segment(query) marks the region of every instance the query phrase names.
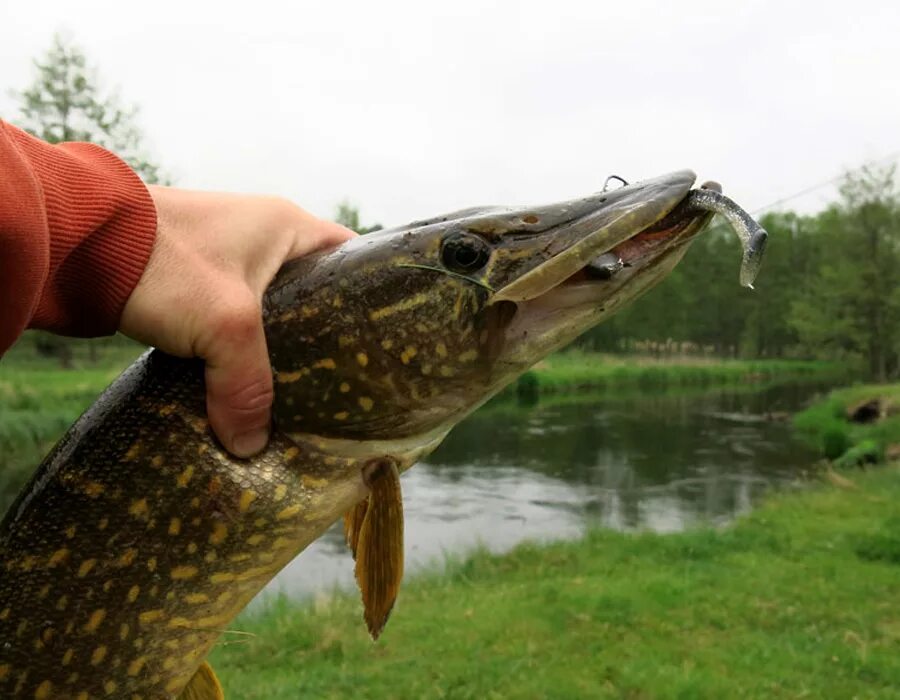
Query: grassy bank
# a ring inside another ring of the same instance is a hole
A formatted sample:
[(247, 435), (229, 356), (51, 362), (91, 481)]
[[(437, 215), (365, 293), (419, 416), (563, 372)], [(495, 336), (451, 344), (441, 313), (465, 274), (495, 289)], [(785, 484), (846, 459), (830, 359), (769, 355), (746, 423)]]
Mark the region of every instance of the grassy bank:
[[(837, 460), (839, 465), (850, 466), (854, 463), (868, 460), (881, 461), (893, 445), (900, 445), (900, 384), (886, 385), (860, 385), (832, 391), (824, 401), (817, 403), (795, 417), (794, 424), (799, 431), (829, 459)], [(848, 417), (848, 411), (870, 401), (876, 401), (884, 416), (880, 419), (867, 423), (852, 422)]]
[(231, 627), (253, 635), (226, 634), (229, 642), (215, 649), (211, 659), (231, 697), (274, 700), (302, 697), (417, 698), (555, 698), (578, 697), (682, 698), (898, 697), (900, 674), (900, 468), (853, 476), (857, 488), (818, 487), (808, 492), (778, 495), (725, 531), (706, 529), (675, 535), (632, 535), (603, 531), (592, 532), (581, 541), (543, 546), (521, 546), (503, 557), (480, 553), (448, 565), (447, 571), (407, 581), (386, 631), (376, 645), (366, 638), (357, 596), (342, 593), (307, 604), (276, 603), (263, 613), (244, 617)]
[(731, 360), (715, 358), (674, 358), (660, 359), (592, 354), (569, 351), (549, 357), (520, 379), (517, 388), (520, 393), (550, 394), (577, 391), (590, 388), (619, 387), (640, 387), (647, 388), (734, 385), (765, 382), (775, 380), (821, 380), (838, 379), (848, 376), (848, 369), (844, 366), (829, 362), (792, 360)]
[(25, 464), (33, 467), (42, 455), (95, 399), (126, 365), (127, 361), (95, 367), (87, 367), (75, 370), (61, 369), (48, 362), (23, 364), (4, 360), (0, 365), (0, 470)]

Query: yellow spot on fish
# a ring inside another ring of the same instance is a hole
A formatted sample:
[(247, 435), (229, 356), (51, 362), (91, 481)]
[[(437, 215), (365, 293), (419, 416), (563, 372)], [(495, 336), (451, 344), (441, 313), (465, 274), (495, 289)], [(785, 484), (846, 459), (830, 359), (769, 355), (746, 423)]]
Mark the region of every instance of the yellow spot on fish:
[(138, 675), (146, 663), (147, 661), (147, 656), (142, 655), (131, 661), (127, 669), (127, 675), (134, 677)]
[(408, 364), (417, 354), (417, 348), (414, 346), (407, 346), (401, 354), (401, 360), (404, 365)]
[(235, 563), (239, 563), (248, 560), (252, 558), (252, 555), (248, 553), (240, 553), (236, 554), (228, 556), (228, 561)]
[(76, 533), (77, 529), (77, 525), (73, 524), (66, 528), (65, 534), (68, 539), (73, 539)]
[(92, 498), (95, 498), (101, 495), (105, 490), (105, 486), (101, 483), (94, 481), (90, 481), (85, 484), (83, 488), (83, 492), (88, 496)]
[(213, 531), (208, 540), (210, 544), (217, 545), (221, 544), (226, 539), (228, 532), (228, 528), (224, 523), (216, 522), (213, 526)]
[(111, 579), (109, 579), (103, 583), (103, 591), (105, 592), (109, 592), (113, 586), (115, 582)]
[(356, 358), (359, 365), (363, 367), (367, 366), (369, 360), (367, 354), (363, 352), (356, 353)]
[(350, 387), (349, 383), (345, 382), (342, 382), (339, 386), (339, 391), (342, 393), (347, 393), (350, 391)]
[(276, 520), (284, 520), (295, 516), (300, 512), (301, 506), (297, 504), (287, 507), (276, 514)]
[(197, 497), (193, 497), (190, 502), (191, 507), (195, 509), (199, 507), (200, 503), (200, 499)]
[(38, 598), (43, 599), (47, 596), (51, 588), (50, 584), (46, 584), (42, 586), (38, 593)]
[(74, 648), (68, 648), (64, 654), (61, 662), (63, 666), (68, 665), (71, 661), (74, 655)]
[(172, 657), (166, 657), (163, 661), (162, 666), (164, 670), (172, 670), (176, 666), (178, 662), (176, 658)]
[(376, 321), (399, 312), (410, 310), (426, 303), (429, 299), (428, 295), (424, 293), (417, 294), (406, 298), (392, 305), (370, 311), (369, 316), (371, 320)]
[(236, 579), (235, 574), (228, 572), (219, 572), (211, 575), (209, 579), (212, 584), (216, 584), (234, 581), (235, 577)]
[(225, 591), (219, 595), (216, 600), (216, 605), (221, 605), (229, 601), (234, 595), (234, 591)]
[(87, 623), (84, 626), (83, 630), (88, 633), (96, 632), (106, 615), (106, 609), (100, 608), (91, 613)]
[(138, 455), (140, 451), (141, 447), (141, 442), (137, 441), (131, 445), (126, 453), (123, 457), (124, 461), (131, 461), (135, 459)]
[(98, 529), (102, 531), (106, 529), (108, 525), (109, 521), (108, 517), (102, 517), (98, 522)]
[(292, 446), (285, 450), (283, 454), (284, 460), (289, 461), (293, 459), (298, 455), (300, 451), (298, 447)]
[(331, 358), (325, 358), (315, 362), (312, 366), (316, 369), (327, 369), (332, 370), (336, 369), (336, 365), (335, 361)]
[(37, 563), (37, 558), (33, 555), (27, 555), (22, 558), (20, 564), (20, 568), (24, 571), (30, 571), (34, 568)]
[(197, 552), (198, 548), (197, 544), (195, 542), (191, 542), (187, 544), (186, 550), (188, 554), (193, 554)]
[(64, 593), (57, 601), (55, 607), (58, 611), (62, 611), (66, 609), (68, 601), (68, 597)]
[(360, 406), (364, 411), (369, 412), (372, 408), (375, 402), (369, 397), (362, 396), (357, 400)]
[(132, 501), (128, 513), (137, 518), (146, 518), (149, 513), (149, 508), (146, 497)]
[(8, 619), (10, 613), (10, 609), (11, 608), (7, 607), (0, 611), (0, 621), (2, 621)]
[(169, 622), (167, 626), (170, 628), (187, 628), (193, 625), (192, 621), (184, 617), (177, 616), (172, 618)]
[(349, 412), (345, 411), (341, 411), (334, 414), (334, 419), (342, 421), (347, 419), (349, 416)]
[(96, 559), (88, 559), (82, 562), (77, 572), (77, 577), (82, 578), (86, 577), (94, 567), (97, 561)]
[(180, 534), (181, 528), (181, 519), (177, 516), (171, 518), (168, 529), (168, 534), (172, 535), (176, 535)]
[(381, 344), (382, 348), (386, 350), (390, 350), (393, 346), (393, 340), (389, 339), (385, 339), (380, 342), (382, 343)]
[(113, 695), (116, 691), (118, 686), (116, 682), (112, 680), (107, 680), (104, 684), (104, 689), (107, 695)]
[(301, 482), (305, 487), (313, 489), (318, 489), (326, 487), (329, 483), (327, 479), (313, 477), (305, 473), (301, 478)]
[(134, 561), (137, 556), (138, 552), (137, 548), (128, 548), (118, 559), (116, 563), (119, 566), (130, 566)]
[(60, 548), (54, 552), (51, 556), (48, 561), (48, 566), (51, 567), (55, 566), (64, 562), (68, 559), (70, 554), (70, 550), (66, 548)]
[(184, 600), (189, 604), (195, 605), (204, 603), (209, 602), (209, 596), (203, 593), (191, 593), (184, 596)]
[(301, 370), (289, 372), (276, 372), (275, 377), (276, 382), (283, 384), (296, 382), (303, 374)]
[(287, 486), (284, 484), (278, 484), (274, 491), (273, 497), (275, 501), (279, 501), (283, 500), (287, 492)]
[(129, 590), (127, 594), (127, 600), (132, 603), (136, 601), (139, 595), (140, 591), (140, 586), (134, 584)]
[(130, 626), (126, 623), (122, 623), (120, 626), (119, 637), (122, 642), (128, 637), (130, 630)]
[(106, 656), (107, 652), (107, 648), (105, 645), (101, 645), (93, 650), (90, 661), (91, 665), (97, 666), (103, 661)]
[(189, 565), (181, 565), (173, 568), (170, 573), (170, 577), (174, 580), (184, 580), (192, 578), (198, 573), (197, 567)]
[(45, 700), (51, 697), (52, 690), (53, 688), (51, 680), (44, 680), (36, 689), (34, 695), (35, 700)]
[(193, 465), (187, 465), (184, 470), (180, 473), (176, 479), (176, 483), (179, 488), (183, 488), (187, 486), (191, 479), (194, 473), (195, 469)]
[(447, 357), (447, 350), (445, 344), (442, 342), (438, 342), (435, 347), (436, 352), (439, 357), (443, 358)]
[(155, 571), (157, 565), (157, 561), (156, 557), (150, 557), (146, 563), (147, 569), (151, 572)]
[(341, 308), (343, 305), (343, 301), (341, 296), (339, 295), (335, 295), (334, 300), (333, 298), (332, 305), (336, 308)]
[(355, 340), (352, 336), (344, 335), (340, 335), (338, 339), (338, 344), (339, 348), (345, 348), (354, 344)]
[(455, 375), (455, 371), (453, 368), (443, 364), (440, 368), (440, 375), (446, 377), (450, 377)]
[(154, 609), (141, 612), (138, 616), (138, 619), (141, 624), (149, 624), (163, 618), (164, 614), (164, 610), (160, 609)]
[(474, 349), (470, 349), (458, 355), (458, 361), (462, 363), (466, 363), (470, 362), (474, 360), (478, 357), (478, 351)]
[(151, 465), (156, 468), (163, 466), (164, 460), (161, 455), (155, 455), (151, 460)]
[(210, 551), (204, 556), (204, 560), (208, 563), (211, 563), (217, 560), (217, 553), (214, 551)]
[(239, 511), (242, 513), (246, 512), (249, 508), (252, 502), (257, 498), (258, 494), (254, 491), (249, 489), (242, 491), (239, 502)]
[(22, 620), (17, 627), (16, 632), (16, 637), (21, 637), (25, 632), (29, 624), (28, 620)]

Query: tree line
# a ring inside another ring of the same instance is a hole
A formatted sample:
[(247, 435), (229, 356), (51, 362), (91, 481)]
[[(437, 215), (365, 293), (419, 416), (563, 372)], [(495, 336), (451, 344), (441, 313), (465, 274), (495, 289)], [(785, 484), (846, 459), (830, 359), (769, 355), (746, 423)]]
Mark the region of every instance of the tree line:
[(898, 376), (900, 356), (900, 198), (893, 166), (880, 168), (866, 168), (847, 174), (840, 185), (840, 198), (815, 216), (784, 212), (765, 214), (760, 221), (770, 234), (766, 257), (754, 290), (743, 289), (737, 282), (740, 253), (737, 239), (721, 224), (696, 238), (685, 258), (666, 280), (636, 303), (576, 341), (581, 348), (608, 352), (699, 353), (725, 357), (766, 358), (817, 358), (862, 363), (866, 375), (879, 381)]
[[(770, 235), (766, 258), (754, 292), (740, 287), (736, 281), (740, 255), (737, 240), (723, 225), (715, 225), (694, 242), (685, 259), (666, 280), (640, 300), (577, 340), (575, 345), (587, 350), (621, 353), (690, 354), (752, 358), (818, 358), (860, 363), (868, 376), (879, 381), (900, 375), (900, 193), (892, 167), (866, 168), (845, 175), (838, 200), (818, 214), (769, 213), (760, 220)], [(57, 35), (48, 53), (34, 62), (36, 74), (33, 84), (18, 94), (21, 112), (20, 125), (46, 141), (87, 140), (103, 145), (123, 156), (147, 182), (166, 181), (159, 166), (144, 153), (140, 129), (135, 125), (136, 107), (122, 105), (116, 93), (103, 93), (81, 49)], [(45, 334), (34, 334), (32, 345), (37, 353), (57, 356), (64, 365), (71, 360), (71, 342)], [(381, 225), (363, 225), (358, 208), (347, 201), (338, 204), (335, 220), (362, 234), (381, 229)]]

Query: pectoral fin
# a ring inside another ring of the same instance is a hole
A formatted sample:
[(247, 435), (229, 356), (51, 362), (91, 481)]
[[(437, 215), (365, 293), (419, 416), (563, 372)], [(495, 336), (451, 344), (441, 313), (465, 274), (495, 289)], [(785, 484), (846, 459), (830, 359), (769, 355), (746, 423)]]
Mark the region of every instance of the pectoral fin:
[(224, 700), (224, 692), (216, 676), (208, 662), (205, 662), (200, 666), (179, 696), (177, 700)]
[(403, 514), (401, 489), (397, 465), (392, 460), (385, 460), (377, 463), (366, 477), (371, 488), (367, 506), (358, 532), (355, 573), (364, 606), (364, 615), (371, 637), (377, 639), (387, 621), (399, 590), (403, 572)]

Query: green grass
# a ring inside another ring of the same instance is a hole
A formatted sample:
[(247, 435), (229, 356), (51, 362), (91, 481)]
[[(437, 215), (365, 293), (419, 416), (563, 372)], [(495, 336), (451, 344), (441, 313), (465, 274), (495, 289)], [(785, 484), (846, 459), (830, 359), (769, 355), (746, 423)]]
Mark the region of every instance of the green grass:
[(62, 370), (54, 360), (12, 351), (0, 361), (0, 473), (34, 467), (49, 448), (95, 399), (110, 382), (135, 358), (139, 350), (135, 348), (117, 348), (106, 353), (98, 365), (91, 365), (79, 358), (75, 368)]
[(524, 545), (501, 557), (481, 551), (406, 583), (383, 637), (373, 645), (365, 634), (357, 595), (339, 593), (306, 603), (275, 602), (262, 612), (243, 616), (233, 627), (253, 636), (230, 634), (210, 657), (230, 697), (246, 699), (343, 698), (731, 698), (897, 698), (900, 691), (900, 468), (854, 476), (857, 489), (840, 489), (826, 484), (806, 492), (779, 495), (726, 530), (705, 529), (674, 535), (634, 534), (594, 531), (580, 541), (541, 546)]
[[(889, 445), (900, 442), (900, 384), (886, 385), (861, 385), (835, 390), (823, 401), (812, 406), (795, 417), (794, 425), (809, 442), (821, 450), (822, 455), (830, 459), (837, 459), (857, 447), (868, 447), (877, 454), (882, 454)], [(847, 420), (847, 408), (873, 398), (881, 398), (883, 402), (893, 407), (892, 414), (885, 419), (871, 424), (857, 424)]]
[(788, 360), (738, 360), (691, 358), (670, 358), (658, 360), (644, 357), (627, 357), (568, 351), (548, 357), (520, 379), (517, 389), (520, 393), (544, 394), (579, 391), (589, 388), (601, 388), (611, 386), (653, 389), (664, 388), (761, 383), (775, 379), (818, 380), (841, 378), (848, 375), (846, 367), (833, 363), (818, 361)]

